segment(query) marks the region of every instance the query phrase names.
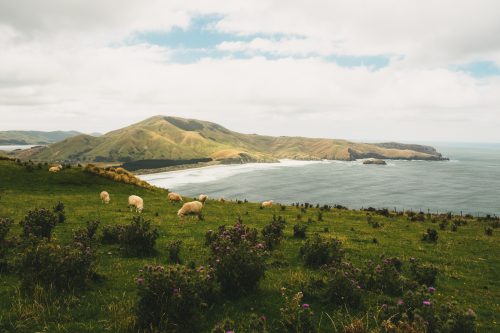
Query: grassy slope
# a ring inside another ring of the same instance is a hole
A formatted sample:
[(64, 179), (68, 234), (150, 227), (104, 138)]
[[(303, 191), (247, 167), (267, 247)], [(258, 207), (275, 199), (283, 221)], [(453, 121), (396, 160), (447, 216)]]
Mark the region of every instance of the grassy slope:
[(91, 161), (98, 157), (104, 157), (111, 161), (123, 160), (123, 158), (129, 158), (133, 160), (148, 159), (186, 159), (211, 157), (215, 159), (236, 159), (241, 152), (251, 156), (251, 160), (270, 161), (280, 158), (311, 159), (335, 159), (348, 160), (363, 157), (396, 158), (410, 158), (425, 159), (434, 158), (437, 153), (431, 149), (423, 149), (416, 145), (408, 146), (404, 145), (383, 147), (372, 144), (355, 143), (343, 140), (305, 138), (301, 137), (277, 137), (243, 134), (228, 130), (221, 126), (210, 122), (172, 117), (155, 116), (121, 129), (110, 132), (98, 138), (83, 135), (62, 141), (41, 150), (26, 153), (21, 157), (42, 160), (72, 160)]
[[(231, 224), (241, 215), (246, 224), (260, 229), (271, 220), (273, 213), (284, 215), (289, 222), (284, 243), (274, 252), (271, 260), (286, 260), (290, 266), (269, 269), (258, 293), (252, 296), (218, 305), (211, 309), (208, 322), (201, 324), (206, 329), (211, 328), (215, 322), (227, 316), (235, 318), (246, 315), (253, 309), (257, 314), (266, 314), (271, 325), (278, 318), (281, 301), (279, 288), (287, 284), (294, 286), (314, 272), (303, 267), (297, 254), (302, 241), (291, 238), (292, 226), (299, 211), (296, 207), (287, 207), (284, 212), (277, 208), (261, 210), (253, 203), (241, 204), (209, 201), (204, 209), (205, 221), (201, 222), (190, 219), (181, 224), (175, 214), (179, 205), (168, 203), (164, 192), (154, 192), (115, 182), (74, 169), (65, 170), (55, 175), (43, 170), (27, 171), (10, 162), (0, 161), (0, 216), (13, 218), (17, 222), (33, 207), (53, 207), (60, 199), (66, 206), (67, 223), (56, 226), (55, 233), (60, 241), (69, 241), (73, 230), (83, 226), (86, 220), (99, 219), (104, 224), (128, 223), (133, 214), (126, 209), (127, 196), (137, 194), (144, 198), (145, 206), (144, 216), (151, 220), (162, 231), (157, 245), (158, 253), (156, 257), (139, 259), (121, 257), (116, 246), (98, 246), (98, 272), (105, 276), (105, 280), (94, 284), (89, 290), (78, 296), (65, 298), (62, 304), (44, 307), (16, 295), (17, 279), (12, 274), (0, 275), (0, 328), (8, 322), (17, 325), (17, 332), (47, 331), (52, 332), (86, 332), (119, 331), (132, 320), (132, 309), (137, 295), (133, 280), (144, 263), (168, 263), (166, 246), (170, 241), (180, 239), (184, 242), (181, 255), (185, 263), (192, 261), (205, 265), (208, 253), (203, 245), (205, 232), (222, 224)], [(439, 266), (438, 293), (448, 298), (452, 297), (477, 311), (482, 331), (493, 331), (498, 328), (500, 296), (500, 284), (498, 278), (500, 270), (498, 231), (491, 237), (485, 236), (482, 223), (473, 222), (459, 228), (458, 232), (440, 231), (437, 246), (420, 242), (421, 233), (432, 223), (410, 223), (402, 218), (374, 217), (386, 225), (376, 230), (367, 224), (365, 212), (333, 210), (324, 214), (324, 222), (313, 222), (309, 227), (309, 232), (320, 232), (326, 236), (343, 239), (348, 259), (356, 263), (384, 253), (406, 259), (416, 257)], [(104, 189), (110, 192), (112, 200), (109, 205), (102, 205), (99, 199), (99, 192)], [(312, 302), (312, 306), (318, 316), (324, 311), (332, 314), (335, 310)], [(317, 209), (310, 209), (302, 217), (316, 219)], [(20, 229), (17, 225), (10, 233), (19, 234)], [(379, 244), (371, 243), (373, 237), (378, 238)], [(323, 227), (329, 227), (330, 233), (323, 233)], [(332, 330), (325, 319), (323, 327)]]

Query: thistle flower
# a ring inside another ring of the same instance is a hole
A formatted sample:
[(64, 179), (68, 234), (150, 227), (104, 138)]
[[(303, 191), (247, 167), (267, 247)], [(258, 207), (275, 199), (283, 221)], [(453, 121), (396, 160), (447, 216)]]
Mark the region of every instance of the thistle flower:
[(423, 305), (428, 306), (432, 305), (430, 304), (432, 303), (428, 300), (424, 300), (423, 303)]

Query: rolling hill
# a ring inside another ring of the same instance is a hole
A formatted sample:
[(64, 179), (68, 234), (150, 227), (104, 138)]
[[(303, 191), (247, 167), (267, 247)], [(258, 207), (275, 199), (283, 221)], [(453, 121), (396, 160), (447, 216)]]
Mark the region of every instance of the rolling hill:
[(167, 116), (154, 116), (138, 123), (95, 137), (83, 134), (68, 138), (50, 145), (20, 152), (18, 157), (26, 159), (83, 162), (126, 162), (142, 160), (185, 160), (210, 158), (215, 161), (224, 163), (269, 162), (284, 158), (310, 160), (324, 159), (341, 160), (353, 160), (361, 158), (439, 160), (444, 159), (434, 148), (427, 146), (392, 143), (371, 144), (365, 143), (356, 143), (344, 140), (317, 138), (291, 137), (277, 137), (238, 133), (211, 122)]
[(53, 131), (49, 132), (39, 131), (0, 131), (0, 145), (28, 145), (49, 144), (57, 142), (63, 140), (67, 138), (76, 136), (82, 133), (75, 131)]

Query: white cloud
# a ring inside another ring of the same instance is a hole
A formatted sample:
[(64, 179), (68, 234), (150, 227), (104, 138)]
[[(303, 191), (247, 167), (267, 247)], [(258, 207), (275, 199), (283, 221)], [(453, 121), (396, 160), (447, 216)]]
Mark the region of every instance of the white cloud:
[[(418, 1), (380, 1), (376, 2), (344, 1), (291, 2), (287, 1), (153, 1), (146, 4), (142, 1), (0, 1), (0, 129), (75, 129), (90, 132), (112, 130), (158, 113), (199, 118), (218, 122), (234, 130), (280, 135), (299, 135), (363, 139), (500, 141), (500, 80), (497, 76), (481, 79), (447, 69), (452, 64), (478, 60), (498, 61), (500, 57), (499, 22), (495, 17), (500, 5), (497, 1)], [(168, 30), (175, 26), (187, 28), (192, 17), (201, 14), (219, 14), (222, 18), (212, 29), (239, 34), (261, 34), (248, 42), (227, 41), (218, 45), (219, 51), (244, 52), (252, 56), (246, 59), (224, 58), (206, 58), (194, 63), (181, 64), (171, 61), (172, 50), (167, 47), (122, 42), (138, 31)], [(375, 71), (365, 67), (344, 68), (320, 58), (333, 53), (352, 55), (394, 55), (389, 66)], [(260, 57), (262, 52), (281, 56), (273, 60)], [(267, 38), (268, 34), (280, 34), (279, 38)]]

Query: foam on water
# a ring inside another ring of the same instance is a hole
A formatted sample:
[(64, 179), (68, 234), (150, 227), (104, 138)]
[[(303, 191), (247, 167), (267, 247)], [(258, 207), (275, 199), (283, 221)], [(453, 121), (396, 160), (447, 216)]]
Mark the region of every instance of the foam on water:
[(217, 165), (184, 170), (175, 171), (144, 175), (140, 176), (141, 179), (160, 187), (165, 188), (172, 188), (183, 185), (192, 184), (196, 184), (220, 180), (226, 178), (239, 174), (252, 172), (258, 170), (265, 170), (288, 167), (297, 167), (320, 163), (329, 163), (332, 161), (300, 161), (285, 159), (279, 161), (279, 163), (253, 163), (233, 165)]

